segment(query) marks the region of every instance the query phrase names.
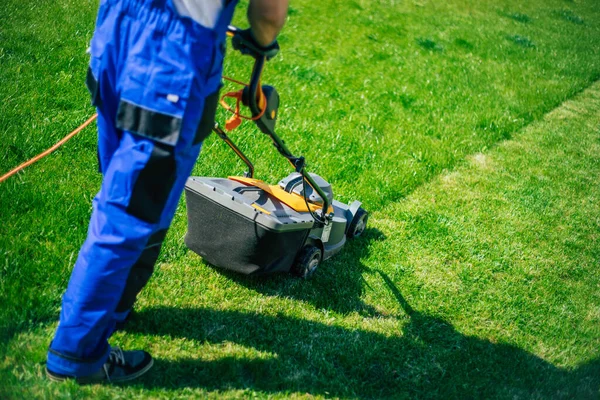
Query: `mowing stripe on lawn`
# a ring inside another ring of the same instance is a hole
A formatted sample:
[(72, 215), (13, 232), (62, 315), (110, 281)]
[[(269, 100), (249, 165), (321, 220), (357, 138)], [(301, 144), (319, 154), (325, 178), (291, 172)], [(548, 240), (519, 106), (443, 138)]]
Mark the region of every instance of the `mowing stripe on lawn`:
[(155, 397), (276, 398), (303, 397), (332, 398), (596, 398), (600, 387), (600, 288), (599, 258), (600, 192), (600, 82), (493, 149), (470, 157), (467, 165), (436, 178), (405, 199), (373, 214), (369, 230), (332, 261), (325, 264), (315, 279), (306, 283), (286, 277), (256, 281), (206, 268), (197, 256), (188, 253), (175, 263), (165, 263), (140, 300), (138, 311), (128, 332), (115, 336), (115, 342), (126, 347), (147, 347), (157, 358), (155, 369), (138, 383), (126, 387), (55, 385), (43, 379), (43, 358), (54, 323), (38, 326), (17, 334), (8, 345), (6, 356), (0, 365), (2, 388), (7, 397), (59, 397), (138, 398)]

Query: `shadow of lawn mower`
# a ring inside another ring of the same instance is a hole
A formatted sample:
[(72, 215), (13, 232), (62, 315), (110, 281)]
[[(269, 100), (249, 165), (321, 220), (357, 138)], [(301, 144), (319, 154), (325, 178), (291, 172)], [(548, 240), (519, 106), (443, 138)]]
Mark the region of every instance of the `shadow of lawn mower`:
[(368, 214), (357, 200), (348, 205), (334, 200), (331, 185), (318, 175), (306, 171), (304, 158), (294, 156), (274, 130), (278, 113), (279, 97), (274, 87), (259, 84), (266, 57), (255, 53), (236, 37), (238, 29), (230, 26), (227, 34), (233, 37), (234, 48), (245, 54), (250, 54), (255, 60), (249, 85), (237, 93), (238, 105), (235, 112), (239, 119), (239, 101), (250, 109), (253, 121), (262, 132), (270, 137), (279, 153), (289, 161), (295, 171), (274, 186), (253, 178), (254, 166), (217, 123), (213, 130), (244, 162), (249, 170), (241, 177), (218, 178), (208, 177), (189, 177), (185, 187), (188, 222), (188, 230), (184, 243), (211, 265), (249, 275), (261, 275), (279, 272), (289, 272), (303, 278), (311, 277), (321, 262), (331, 257), (341, 250), (347, 240), (360, 235), (366, 228)]

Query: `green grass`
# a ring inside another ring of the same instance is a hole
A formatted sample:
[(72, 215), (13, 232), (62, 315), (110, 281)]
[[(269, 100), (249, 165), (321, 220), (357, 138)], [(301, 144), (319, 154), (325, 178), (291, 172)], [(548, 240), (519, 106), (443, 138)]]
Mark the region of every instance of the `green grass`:
[[(87, 130), (60, 150), (0, 186), (0, 398), (292, 397), (393, 398), (597, 398), (600, 394), (600, 249), (598, 245), (600, 222), (600, 85), (594, 83), (600, 76), (600, 12), (595, 1), (452, 1), (442, 3), (426, 1), (349, 1), (341, 14), (338, 3), (294, 1), (281, 39), (282, 53), (267, 66), (265, 81), (277, 87), (283, 101), (278, 129), (294, 152), (307, 156), (311, 169), (329, 179), (340, 201), (362, 200), (373, 215), (366, 235), (351, 243), (306, 283), (283, 275), (265, 280), (249, 279), (213, 269), (184, 247), (185, 209), (182, 201), (160, 259), (160, 267), (138, 301), (136, 316), (126, 332), (115, 335), (113, 344), (146, 348), (158, 359), (153, 371), (137, 383), (119, 387), (48, 383), (43, 376), (43, 365), (72, 265), (86, 232), (91, 199), (99, 188), (93, 128)], [(0, 12), (0, 173), (48, 148), (93, 113), (83, 83), (87, 60), (85, 50), (92, 34), (96, 3), (67, 0), (28, 2), (5, 1)], [(255, 128), (246, 124), (231, 135), (256, 164), (258, 177), (272, 182), (288, 173), (288, 166)], [(207, 140), (195, 174), (221, 176), (240, 173), (244, 167), (216, 137)], [(247, 80), (249, 61), (232, 53), (226, 64), (227, 74)], [(235, 21), (243, 25), (242, 5)]]

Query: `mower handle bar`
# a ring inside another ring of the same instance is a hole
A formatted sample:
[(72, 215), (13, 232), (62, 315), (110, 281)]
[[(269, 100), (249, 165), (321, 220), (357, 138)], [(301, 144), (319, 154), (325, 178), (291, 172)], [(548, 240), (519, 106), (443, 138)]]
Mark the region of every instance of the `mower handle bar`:
[[(248, 89), (249, 91), (248, 101), (249, 103), (248, 105), (253, 115), (259, 115), (261, 111), (257, 103), (257, 98), (259, 95), (260, 83), (260, 79), (266, 58), (265, 56), (251, 55), (255, 60), (253, 68)], [(234, 37), (241, 29), (233, 25), (229, 25), (227, 29), (227, 36)]]
[[(319, 222), (326, 224), (329, 222), (330, 217), (328, 213), (331, 204), (327, 196), (306, 170), (304, 166), (304, 157), (295, 157), (289, 150), (282, 139), (270, 128), (266, 131), (261, 128), (272, 140), (274, 145), (277, 149), (292, 165), (303, 177), (306, 182), (319, 194), (323, 201), (323, 206)], [(267, 59), (266, 56), (258, 56), (252, 55), (255, 60), (254, 63), (248, 88), (248, 105), (253, 116), (257, 116), (262, 113), (257, 103), (257, 96), (264, 96), (260, 84), (260, 80), (265, 63)], [(234, 36), (241, 30), (233, 25), (229, 25), (227, 31), (227, 35), (232, 37)]]

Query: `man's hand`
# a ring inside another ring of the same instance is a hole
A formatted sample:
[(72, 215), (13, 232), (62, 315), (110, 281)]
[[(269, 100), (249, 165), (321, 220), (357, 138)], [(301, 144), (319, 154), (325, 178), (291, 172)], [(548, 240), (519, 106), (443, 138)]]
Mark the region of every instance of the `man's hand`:
[(234, 49), (239, 51), (243, 54), (250, 55), (254, 57), (266, 57), (268, 61), (277, 54), (280, 48), (277, 41), (273, 41), (269, 46), (261, 46), (254, 37), (250, 29), (236, 31), (236, 32), (232, 39), (232, 45)]
[(284, 24), (288, 8), (288, 0), (250, 0), (247, 15), (251, 28), (251, 32), (254, 40), (258, 45), (264, 48), (268, 48), (273, 45), (277, 36)]

